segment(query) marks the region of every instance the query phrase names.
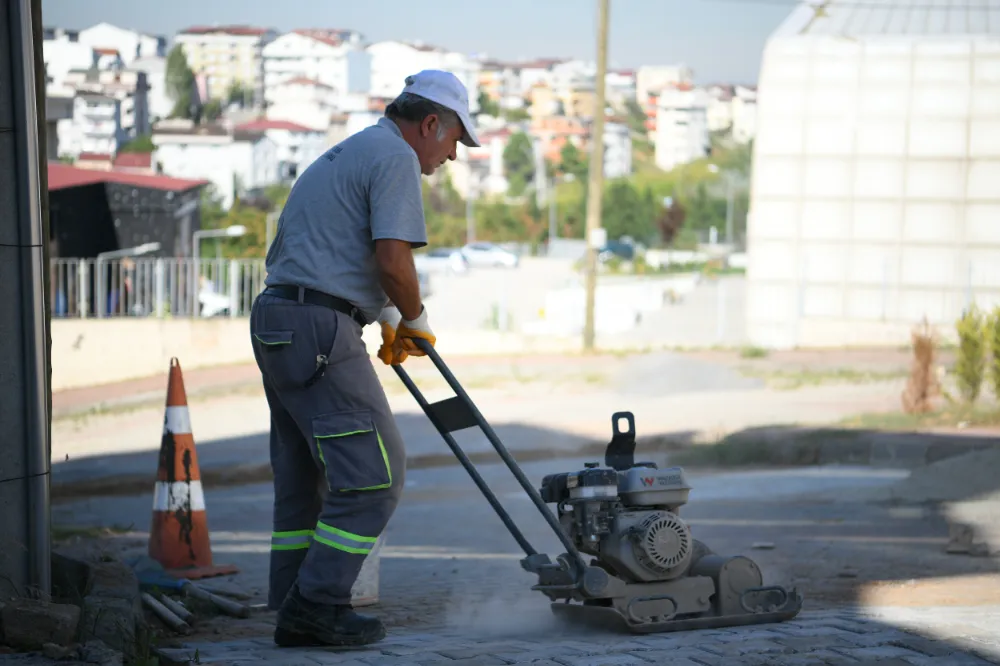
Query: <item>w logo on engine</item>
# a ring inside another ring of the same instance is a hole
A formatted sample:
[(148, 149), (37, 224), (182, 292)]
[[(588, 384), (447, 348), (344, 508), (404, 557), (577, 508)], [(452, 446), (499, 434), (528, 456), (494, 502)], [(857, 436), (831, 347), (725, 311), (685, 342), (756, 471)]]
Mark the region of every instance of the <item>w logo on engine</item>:
[(654, 478), (652, 477), (642, 477), (642, 482), (644, 486), (652, 486), (654, 483)]

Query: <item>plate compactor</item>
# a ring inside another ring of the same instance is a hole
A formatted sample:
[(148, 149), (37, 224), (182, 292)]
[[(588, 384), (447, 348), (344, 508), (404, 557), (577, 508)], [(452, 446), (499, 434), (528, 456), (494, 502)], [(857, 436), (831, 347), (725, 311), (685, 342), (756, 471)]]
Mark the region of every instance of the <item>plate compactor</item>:
[[(417, 342), (446, 380), (457, 396), (429, 404), (401, 365), (392, 366), (525, 553), (520, 566), (538, 577), (533, 588), (550, 598), (553, 612), (576, 624), (616, 628), (639, 634), (716, 628), (782, 622), (798, 615), (803, 599), (796, 589), (764, 585), (760, 568), (746, 556), (720, 556), (692, 536), (691, 528), (679, 517), (678, 509), (687, 503), (691, 488), (681, 467), (659, 468), (652, 462), (635, 462), (635, 420), (629, 411), (612, 415), (613, 436), (606, 449), (604, 465), (587, 462), (582, 470), (548, 475), (542, 481), (540, 490), (535, 489), (432, 346), (419, 338)], [(450, 433), (479, 426), (561, 541), (565, 551), (553, 562), (548, 555), (535, 551)], [(628, 430), (618, 428), (622, 420), (628, 422)]]

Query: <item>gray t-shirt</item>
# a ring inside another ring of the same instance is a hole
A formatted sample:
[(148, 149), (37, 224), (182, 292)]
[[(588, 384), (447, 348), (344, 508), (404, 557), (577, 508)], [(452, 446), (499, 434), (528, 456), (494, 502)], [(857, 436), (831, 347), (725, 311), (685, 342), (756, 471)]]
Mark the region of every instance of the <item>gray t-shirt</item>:
[(380, 283), (374, 252), (374, 240), (387, 238), (408, 241), (416, 248), (427, 244), (418, 158), (393, 121), (383, 117), (376, 124), (349, 137), (324, 153), (303, 172), (294, 185), (281, 215), (277, 233), (266, 257), (266, 285), (285, 284), (310, 288), (345, 299), (361, 309), (370, 322), (376, 319), (387, 299)]

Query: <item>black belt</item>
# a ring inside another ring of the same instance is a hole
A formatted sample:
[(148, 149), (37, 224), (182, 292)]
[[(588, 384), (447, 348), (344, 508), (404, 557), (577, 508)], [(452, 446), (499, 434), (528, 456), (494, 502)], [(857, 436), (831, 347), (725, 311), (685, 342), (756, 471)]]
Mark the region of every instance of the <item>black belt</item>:
[(370, 324), (365, 316), (356, 306), (341, 298), (312, 289), (291, 285), (273, 285), (265, 288), (262, 293), (302, 303), (321, 306), (344, 313), (351, 317), (362, 326)]

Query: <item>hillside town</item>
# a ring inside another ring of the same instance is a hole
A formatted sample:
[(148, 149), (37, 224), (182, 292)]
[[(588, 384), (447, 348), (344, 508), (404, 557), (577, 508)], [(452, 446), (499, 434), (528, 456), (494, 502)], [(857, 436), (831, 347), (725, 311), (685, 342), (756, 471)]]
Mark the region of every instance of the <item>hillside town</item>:
[[(576, 59), (542, 57), (528, 62), (503, 62), (418, 42), (390, 41), (370, 42), (356, 30), (310, 28), (281, 33), (270, 28), (241, 25), (191, 26), (172, 37), (143, 34), (102, 21), (86, 29), (46, 28), (43, 52), (47, 74), (48, 158), (81, 167), (209, 181), (223, 211), (236, 200), (273, 185), (287, 185), (327, 148), (377, 121), (408, 75), (425, 68), (452, 71), (466, 86), (483, 146), (462, 151), (445, 173), (462, 199), (519, 196), (528, 188), (541, 197), (572, 169), (561, 169), (567, 159), (586, 164), (595, 109), (595, 64)], [(629, 177), (641, 161), (651, 169), (666, 171), (709, 155), (712, 136), (723, 136), (736, 144), (748, 144), (755, 134), (756, 88), (733, 84), (695, 85), (693, 70), (682, 64), (652, 65), (606, 72), (605, 179)], [(512, 137), (522, 134), (514, 143), (523, 148), (526, 170), (511, 168)]]

